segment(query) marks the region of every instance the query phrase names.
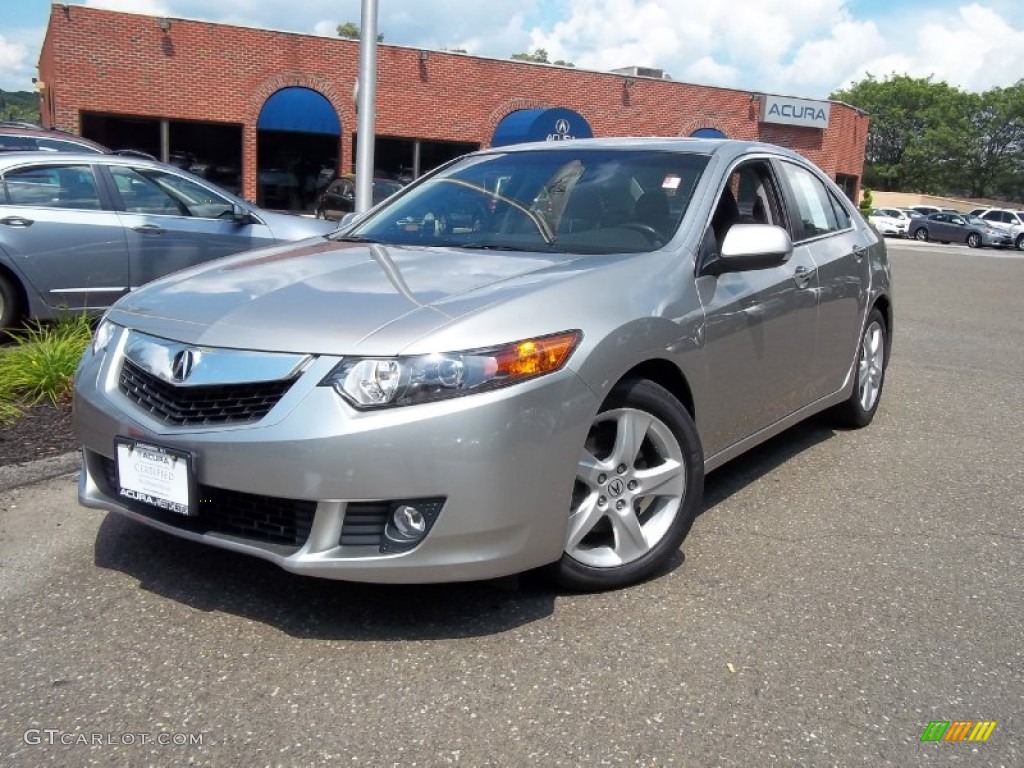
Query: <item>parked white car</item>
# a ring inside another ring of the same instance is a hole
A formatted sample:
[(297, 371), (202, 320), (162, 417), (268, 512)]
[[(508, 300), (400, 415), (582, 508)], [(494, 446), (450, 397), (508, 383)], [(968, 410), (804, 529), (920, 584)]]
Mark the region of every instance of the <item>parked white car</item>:
[(879, 209), (875, 208), (868, 217), (869, 222), (874, 226), (877, 231), (884, 236), (907, 237), (910, 218), (896, 209)]

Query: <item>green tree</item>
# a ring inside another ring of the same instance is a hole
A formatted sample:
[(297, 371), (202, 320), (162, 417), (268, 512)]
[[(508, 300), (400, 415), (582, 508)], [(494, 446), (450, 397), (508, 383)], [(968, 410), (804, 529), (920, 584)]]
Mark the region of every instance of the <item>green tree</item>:
[[(344, 22), (346, 23), (337, 25), (336, 30), (339, 37), (350, 39), (361, 39), (361, 31), (359, 26), (352, 22)], [(377, 34), (377, 43), (384, 42), (384, 34)]]
[(966, 92), (946, 83), (899, 74), (880, 81), (869, 74), (864, 80), (832, 94), (832, 98), (868, 111), (871, 119), (866, 148), (864, 184), (880, 190), (916, 191), (984, 197), (1020, 198), (1024, 181), (1024, 79), (1009, 88), (995, 88), (983, 93)]
[(563, 60), (557, 60), (553, 62), (548, 59), (548, 52), (542, 48), (538, 48), (531, 52), (522, 52), (513, 54), (509, 57), (514, 60), (535, 62), (538, 63), (551, 64), (568, 67), (576, 66), (571, 62)]

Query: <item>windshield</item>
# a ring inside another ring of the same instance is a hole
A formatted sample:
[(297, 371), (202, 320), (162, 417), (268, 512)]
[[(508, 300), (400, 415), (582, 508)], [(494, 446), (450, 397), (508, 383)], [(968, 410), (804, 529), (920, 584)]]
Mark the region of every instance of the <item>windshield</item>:
[(513, 250), (600, 253), (640, 252), (663, 246), (670, 239), (687, 208), (701, 174), (708, 161), (708, 156), (673, 152), (569, 148), (471, 156), (422, 181), (346, 232), (344, 236), (386, 243)]
[(980, 226), (990, 228), (990, 224), (984, 220), (976, 216), (965, 216), (966, 223), (976, 226)]

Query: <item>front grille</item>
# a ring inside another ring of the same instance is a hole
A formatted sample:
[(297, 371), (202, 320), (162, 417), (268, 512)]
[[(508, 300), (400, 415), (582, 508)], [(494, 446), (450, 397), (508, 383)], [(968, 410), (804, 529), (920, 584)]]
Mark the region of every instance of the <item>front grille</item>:
[(380, 546), (392, 507), (390, 502), (383, 501), (379, 502), (352, 502), (347, 505), (340, 540), (341, 546)]
[(123, 364), (119, 382), (119, 390), (140, 407), (161, 421), (177, 426), (215, 425), (233, 423), (250, 423), (262, 419), (291, 387), (295, 379), (266, 382), (182, 387), (165, 382), (126, 359)]
[(296, 551), (304, 544), (310, 532), (317, 505), (315, 501), (279, 498), (221, 489), (203, 485), (198, 486), (199, 509), (197, 516), (184, 516), (119, 496), (119, 486), (115, 461), (101, 456), (103, 478), (97, 478), (105, 482), (104, 493), (136, 512), (168, 525), (198, 533), (216, 533), (234, 536), (255, 542), (284, 546)]

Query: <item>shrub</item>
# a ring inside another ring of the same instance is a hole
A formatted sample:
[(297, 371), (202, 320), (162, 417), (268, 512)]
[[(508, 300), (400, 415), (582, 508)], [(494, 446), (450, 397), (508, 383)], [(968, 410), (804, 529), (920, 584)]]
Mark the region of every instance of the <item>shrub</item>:
[(11, 421), (17, 415), (19, 407), (33, 404), (47, 398), (56, 405), (66, 405), (70, 399), (73, 375), (86, 346), (90, 343), (92, 332), (89, 320), (84, 315), (64, 318), (49, 324), (34, 323), (24, 330), (14, 334), (11, 345), (0, 349), (0, 421)]
[(870, 189), (864, 187), (859, 206), (860, 211), (865, 218), (870, 214), (873, 208), (873, 197)]

